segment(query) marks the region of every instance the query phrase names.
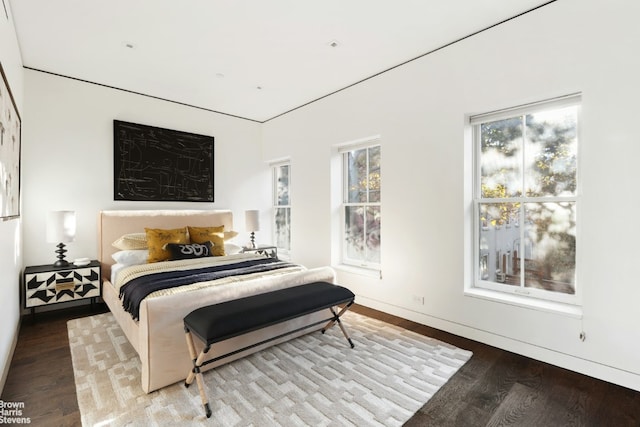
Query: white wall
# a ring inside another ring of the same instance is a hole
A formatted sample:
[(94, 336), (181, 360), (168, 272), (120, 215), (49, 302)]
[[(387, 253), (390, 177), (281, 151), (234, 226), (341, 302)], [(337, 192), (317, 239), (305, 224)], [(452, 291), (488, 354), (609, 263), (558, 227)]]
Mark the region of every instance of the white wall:
[[(380, 134), (383, 142), (383, 270), (381, 279), (339, 270), (339, 280), (357, 293), (358, 302), (449, 331), (640, 390), (640, 339), (637, 317), (640, 289), (634, 281), (640, 229), (632, 224), (640, 207), (632, 186), (640, 180), (640, 171), (634, 163), (640, 156), (635, 120), (638, 116), (640, 61), (638, 54), (640, 3), (627, 0), (561, 0), (262, 125), (137, 95), (28, 70), (23, 73), (13, 27), (0, 16), (0, 58), (23, 116), (22, 153), (22, 219), (0, 223), (0, 292), (2, 296), (0, 358), (6, 369), (18, 322), (18, 285), (21, 266), (51, 263), (55, 247), (44, 241), (44, 216), (50, 209), (74, 209), (78, 215), (78, 238), (68, 246), (68, 257), (96, 256), (96, 217), (99, 209), (142, 208), (231, 208), (236, 215), (236, 229), (243, 232), (242, 210), (252, 208), (266, 209), (270, 204), (270, 180), (265, 161), (290, 156), (292, 161), (293, 258), (310, 266), (326, 264), (335, 259), (336, 180), (330, 171), (336, 144)], [(466, 296), (464, 290), (470, 265), (465, 264), (469, 141), (465, 140), (465, 116), (579, 91), (583, 93), (583, 120), (580, 144), (581, 184), (578, 276), (582, 299), (582, 318)], [(216, 136), (215, 204), (113, 202), (112, 119), (122, 120)], [(425, 295), (425, 305), (414, 302), (413, 295)], [(269, 241), (269, 229), (264, 230), (258, 240)], [(577, 338), (582, 329), (588, 334), (585, 343)], [(269, 223), (266, 210), (261, 223)], [(24, 243), (19, 239), (24, 223)]]
[[(19, 325), (19, 283), (22, 264), (22, 244), (21, 240), (22, 226), (22, 219), (14, 219), (6, 221), (0, 221), (0, 294), (0, 300), (0, 341), (0, 393), (4, 386), (17, 336)], [(0, 62), (4, 71), (21, 116), (24, 122), (23, 107), (23, 89), (22, 62), (12, 20), (7, 20), (2, 9), (0, 13)], [(10, 5), (5, 1), (7, 9)]]
[[(640, 227), (634, 226), (640, 206), (633, 187), (640, 181), (640, 145), (637, 128), (640, 64), (640, 28), (636, 22), (640, 12), (640, 2), (625, 0), (561, 0), (266, 123), (263, 130), (264, 160), (290, 156), (292, 160), (292, 252), (294, 259), (309, 265), (325, 264), (336, 258), (336, 193), (340, 191), (330, 166), (335, 160), (334, 145), (374, 135), (382, 135), (382, 279), (339, 270), (339, 281), (356, 292), (358, 302), (432, 326), (639, 390), (640, 386), (638, 301), (640, 294), (635, 267), (639, 258)], [(582, 316), (524, 307), (465, 295), (465, 284), (469, 284), (471, 263), (468, 258), (470, 146), (465, 116), (577, 92), (584, 94), (580, 147), (581, 195), (579, 217), (578, 285), (582, 296)], [(425, 305), (414, 301), (413, 295), (425, 296)], [(583, 330), (588, 338), (582, 343), (578, 337)]]
[[(23, 133), (24, 265), (51, 264), (55, 259), (55, 245), (45, 242), (45, 218), (47, 210), (75, 209), (78, 223), (75, 241), (67, 245), (67, 259), (97, 256), (97, 218), (99, 210), (112, 209), (232, 209), (235, 215), (235, 228), (241, 233), (240, 244), (249, 238), (244, 232), (244, 209), (260, 208), (268, 216), (270, 182), (268, 165), (263, 162), (260, 146), (261, 124), (253, 122), (79, 81), (25, 69), (25, 114), (27, 118)], [(215, 162), (214, 203), (162, 202), (129, 202), (113, 200), (113, 119), (213, 136)], [(269, 232), (265, 215), (265, 233)]]

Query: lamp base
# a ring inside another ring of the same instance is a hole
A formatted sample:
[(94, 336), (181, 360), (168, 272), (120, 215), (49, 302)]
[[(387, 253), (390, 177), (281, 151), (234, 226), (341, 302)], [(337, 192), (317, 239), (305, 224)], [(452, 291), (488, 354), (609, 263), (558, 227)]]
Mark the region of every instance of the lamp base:
[(256, 249), (257, 247), (256, 243), (255, 242), (255, 234), (256, 233), (252, 232), (250, 234), (250, 246), (252, 249)]
[(69, 266), (69, 262), (68, 261), (63, 258), (65, 258), (65, 254), (67, 251), (65, 248), (64, 242), (63, 244), (62, 242), (57, 245), (58, 250), (54, 251), (58, 254), (57, 256), (58, 260), (52, 265), (55, 267), (65, 267)]
[(52, 265), (55, 267), (66, 267), (70, 265), (68, 261), (63, 259), (57, 261)]

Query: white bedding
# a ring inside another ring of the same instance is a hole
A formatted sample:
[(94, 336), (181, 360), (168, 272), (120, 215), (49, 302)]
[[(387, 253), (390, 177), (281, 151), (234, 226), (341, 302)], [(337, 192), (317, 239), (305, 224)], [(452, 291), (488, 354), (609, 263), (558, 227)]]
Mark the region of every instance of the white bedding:
[[(129, 266), (119, 269), (116, 280), (112, 283), (118, 293), (132, 280), (152, 274), (180, 271), (188, 272), (195, 269), (199, 270), (208, 267), (230, 266), (247, 261), (257, 260), (266, 261), (265, 256), (252, 253), (244, 253), (233, 255), (168, 261)], [(278, 277), (307, 270), (304, 266), (287, 263), (283, 263), (276, 259), (268, 259), (270, 264), (276, 263), (286, 266), (273, 270), (263, 271), (239, 275), (233, 275), (213, 280), (201, 281), (185, 285), (158, 290), (149, 294), (144, 298), (148, 299), (178, 294), (225, 285), (240, 284), (247, 281)]]

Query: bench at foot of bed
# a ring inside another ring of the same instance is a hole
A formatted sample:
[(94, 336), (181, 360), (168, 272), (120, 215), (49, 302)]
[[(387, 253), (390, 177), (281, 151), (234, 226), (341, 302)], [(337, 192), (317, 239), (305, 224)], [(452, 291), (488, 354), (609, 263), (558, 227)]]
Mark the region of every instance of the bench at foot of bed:
[[(201, 367), (226, 357), (323, 323), (328, 322), (322, 329), (322, 334), (337, 323), (353, 349), (354, 345), (342, 323), (340, 318), (354, 302), (355, 295), (346, 288), (326, 282), (317, 282), (308, 284), (287, 288), (207, 306), (194, 310), (184, 318), (184, 324), (188, 349), (193, 362), (193, 368), (188, 374), (184, 384), (187, 388), (196, 379), (207, 417), (212, 416), (205, 390)], [(207, 354), (213, 344), (240, 335), (325, 309), (330, 310), (331, 316), (325, 319), (231, 352), (208, 359)], [(197, 355), (193, 339), (193, 335), (199, 338), (205, 345), (201, 352)], [(334, 307), (346, 304), (338, 313)]]

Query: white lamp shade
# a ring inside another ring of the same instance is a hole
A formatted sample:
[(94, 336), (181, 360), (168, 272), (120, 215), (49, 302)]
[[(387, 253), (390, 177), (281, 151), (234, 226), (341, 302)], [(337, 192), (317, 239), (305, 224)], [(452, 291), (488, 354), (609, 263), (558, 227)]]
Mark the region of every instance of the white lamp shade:
[(259, 210), (246, 210), (245, 213), (245, 225), (246, 231), (253, 232), (260, 230), (259, 215)]
[(70, 242), (74, 240), (76, 232), (76, 216), (74, 211), (51, 211), (47, 213), (46, 230), (46, 234), (47, 242), (51, 243)]

